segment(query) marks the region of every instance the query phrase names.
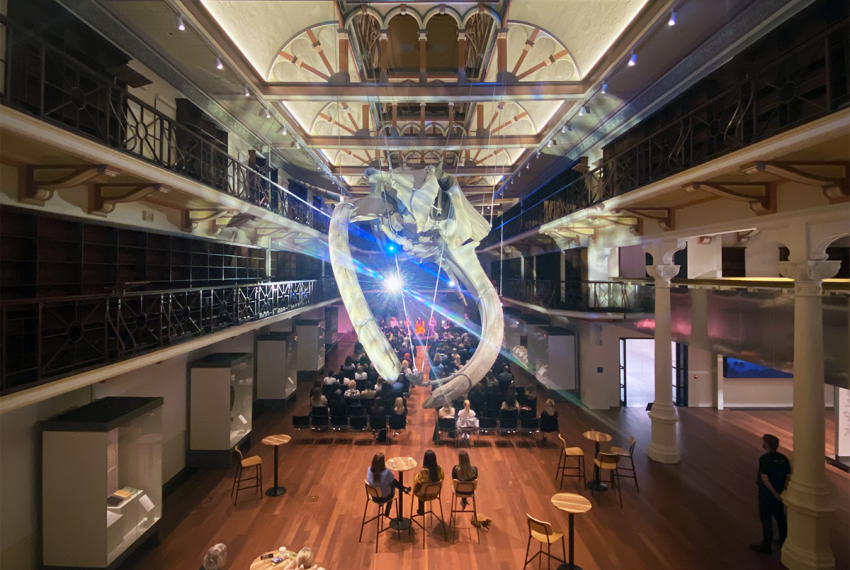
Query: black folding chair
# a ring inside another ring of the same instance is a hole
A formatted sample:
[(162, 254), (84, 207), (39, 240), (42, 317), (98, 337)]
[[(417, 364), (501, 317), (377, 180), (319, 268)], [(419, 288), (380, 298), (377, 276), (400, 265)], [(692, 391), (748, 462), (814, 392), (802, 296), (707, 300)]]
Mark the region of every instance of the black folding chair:
[(457, 432), (456, 423), (454, 418), (439, 418), (437, 426), (438, 431), (438, 435), (441, 437), (443, 433), (447, 433), (450, 438), (454, 439), (455, 446), (457, 442), (456, 438), (457, 436)]
[(502, 410), (499, 420), (499, 435), (507, 433), (517, 433), (518, 429), (518, 414), (517, 410)]
[(311, 429), (318, 431), (328, 431), (330, 423), (329, 420), (329, 411), (327, 406), (313, 406), (310, 414), (311, 420)]
[(391, 414), (389, 417), (388, 427), (389, 425), (389, 433), (393, 436), (399, 435), (399, 432), (406, 430), (406, 414), (404, 415)]
[(303, 416), (292, 416), (292, 426), (297, 430), (311, 430), (311, 419), (309, 415)]

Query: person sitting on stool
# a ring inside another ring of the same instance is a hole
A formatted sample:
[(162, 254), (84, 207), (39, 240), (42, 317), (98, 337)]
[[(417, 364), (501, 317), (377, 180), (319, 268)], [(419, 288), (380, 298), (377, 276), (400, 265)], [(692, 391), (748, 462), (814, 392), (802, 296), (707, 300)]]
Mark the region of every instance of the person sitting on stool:
[(379, 503), (386, 503), (384, 514), (389, 517), (393, 497), (396, 489), (400, 489), (406, 494), (410, 492), (411, 487), (402, 487), (395, 478), (393, 474), (385, 465), (385, 458), (383, 453), (376, 453), (373, 458), (371, 465), (367, 470), (366, 480), (368, 484), (381, 489), (382, 497), (373, 500)]
[(791, 472), (790, 464), (786, 456), (778, 452), (779, 440), (775, 435), (765, 434), (762, 438), (762, 449), (766, 452), (759, 459), (758, 479), (757, 477), (759, 514), (762, 526), (763, 538), (762, 543), (750, 545), (751, 549), (759, 553), (770, 554), (773, 537), (773, 519), (776, 519), (779, 532), (779, 539), (780, 549), (787, 536), (787, 522), (781, 493), (785, 489), (787, 478)]

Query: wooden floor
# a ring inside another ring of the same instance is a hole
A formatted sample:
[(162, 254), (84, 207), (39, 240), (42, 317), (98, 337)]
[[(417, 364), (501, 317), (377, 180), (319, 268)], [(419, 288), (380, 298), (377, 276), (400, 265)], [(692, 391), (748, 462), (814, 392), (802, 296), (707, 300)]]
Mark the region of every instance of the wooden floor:
[[(436, 412), (422, 409), (423, 389), (412, 391), (409, 428), (394, 444), (374, 445), (369, 434), (316, 437), (291, 429), (291, 413), (306, 414), (308, 384), (299, 386), (298, 404), (284, 414), (266, 414), (254, 421), (254, 444), (248, 452), (263, 458), (265, 485), (271, 486), (273, 451), (259, 443), (263, 436), (276, 433), (293, 434), (293, 441), (281, 450), (280, 478), (288, 493), (278, 499), (245, 493), (234, 508), (229, 495), (233, 471), (200, 470), (166, 499), (161, 545), (143, 547), (124, 567), (135, 570), (198, 568), (207, 547), (222, 541), (229, 549), (228, 570), (247, 570), (252, 560), (263, 552), (283, 546), (295, 549), (310, 545), (320, 565), (329, 570), (410, 568), (425, 569), (505, 570), (522, 568), (527, 538), (526, 513), (547, 520), (566, 532), (568, 518), (549, 503), (559, 487), (553, 481), (559, 449), (551, 442), (539, 448), (530, 437), (506, 437), (498, 446), (493, 435), (480, 439), (468, 452), (479, 469), (478, 506), (494, 523), (477, 544), (467, 516), (454, 544), (444, 542), (440, 526), (429, 529), (424, 550), (420, 533), (397, 540), (395, 533), (383, 533), (375, 555), (374, 526), (367, 527), (362, 544), (357, 542), (365, 500), (363, 480), (373, 453), (383, 451), (387, 457), (412, 456), (420, 462), (425, 449), (434, 448), (446, 473), (457, 463), (455, 447), (430, 443)], [(561, 432), (570, 445), (582, 447), (589, 458), (594, 448), (580, 433), (593, 427), (614, 435), (612, 444), (626, 447), (629, 433), (638, 438), (636, 461), (641, 487), (639, 494), (630, 480), (625, 482), (622, 511), (612, 491), (605, 494), (601, 507), (594, 498), (592, 511), (576, 517), (576, 562), (584, 569), (752, 570), (781, 568), (778, 551), (770, 558), (750, 552), (747, 545), (760, 539), (755, 480), (762, 433), (777, 434), (786, 453), (791, 442), (790, 411), (721, 411), (710, 409), (680, 409), (681, 463), (671, 467), (650, 462), (645, 454), (651, 428), (646, 412), (632, 408), (595, 413), (568, 403), (559, 403)], [(831, 467), (826, 468), (838, 507), (833, 524), (832, 545), (839, 569), (848, 569), (850, 476)], [(350, 353), (353, 339), (343, 339), (329, 356), (331, 365)], [(573, 480), (564, 483), (564, 492), (583, 492)], [(444, 510), (449, 510), (450, 485), (444, 489)]]

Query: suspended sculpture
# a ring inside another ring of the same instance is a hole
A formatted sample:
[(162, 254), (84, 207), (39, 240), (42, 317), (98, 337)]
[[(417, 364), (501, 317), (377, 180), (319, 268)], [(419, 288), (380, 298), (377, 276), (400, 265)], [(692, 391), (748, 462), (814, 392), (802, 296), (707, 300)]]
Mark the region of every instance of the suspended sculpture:
[[(446, 378), (424, 382), (419, 371), (411, 380), (415, 384), (432, 386), (434, 390), (422, 407), (436, 408), (467, 393), (490, 370), (499, 352), (503, 337), (503, 313), (498, 294), (481, 267), (474, 250), (490, 230), (488, 222), (467, 200), (453, 176), (441, 176), (440, 172), (431, 167), (417, 173), (383, 172), (370, 168), (365, 171), (371, 188), (367, 196), (337, 205), (332, 216), (329, 231), (330, 259), (341, 297), (360, 341), (381, 376), (388, 381), (395, 381), (401, 372), (401, 363), (377, 324), (363, 294), (349, 247), (349, 223), (370, 221), (374, 230), (381, 233), (418, 261), (436, 261), (451, 279), (464, 284), (478, 301), (482, 324), (482, 330), (478, 348), (464, 366)], [(424, 177), (420, 184), (415, 181), (417, 174)]]

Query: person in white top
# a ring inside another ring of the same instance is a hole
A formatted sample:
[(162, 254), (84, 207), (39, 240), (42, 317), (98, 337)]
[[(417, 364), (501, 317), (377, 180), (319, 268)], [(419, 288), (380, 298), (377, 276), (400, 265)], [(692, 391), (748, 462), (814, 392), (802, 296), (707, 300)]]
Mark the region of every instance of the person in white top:
[(326, 385), (331, 385), (336, 384), (338, 383), (338, 379), (331, 375), (327, 375), (323, 380), (323, 384)]
[(469, 400), (464, 400), (464, 407), (457, 415), (457, 421), (456, 423), (458, 431), (461, 433), (461, 437), (468, 440), (471, 434), (478, 430), (478, 420), (475, 412), (471, 408)]
[(355, 372), (354, 379), (357, 380), (366, 380), (367, 378), (367, 374), (364, 369), (363, 365), (362, 364), (357, 366), (357, 372)]

